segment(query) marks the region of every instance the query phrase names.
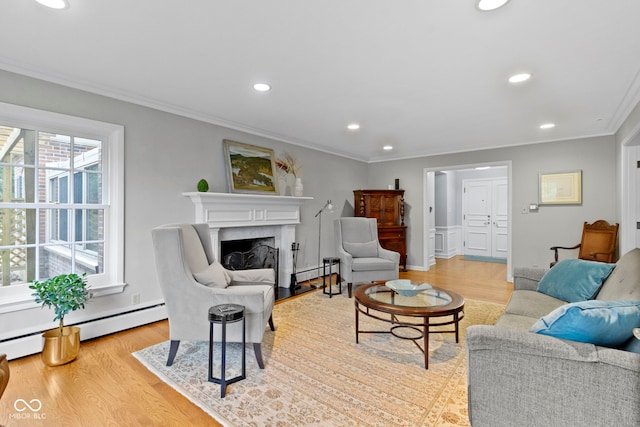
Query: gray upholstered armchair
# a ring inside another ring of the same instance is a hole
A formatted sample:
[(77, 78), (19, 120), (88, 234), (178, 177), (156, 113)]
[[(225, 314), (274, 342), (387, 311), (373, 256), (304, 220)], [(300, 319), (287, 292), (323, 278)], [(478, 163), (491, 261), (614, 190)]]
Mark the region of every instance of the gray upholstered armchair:
[(399, 278), (399, 266), (400, 254), (396, 252), (382, 248), (378, 240), (377, 224), (375, 218), (354, 217), (336, 218), (334, 226), (336, 250), (341, 262), (340, 272), (342, 277), (348, 284), (348, 294), (351, 298), (353, 283), (362, 282), (370, 282), (380, 280), (391, 280)]
[[(239, 304), (245, 307), (246, 341), (253, 343), (256, 359), (260, 368), (264, 368), (261, 350), (261, 346), (266, 324), (269, 323), (271, 330), (275, 330), (271, 315), (275, 300), (274, 295), (275, 274), (273, 269), (262, 269), (233, 271), (225, 270), (214, 258), (208, 224), (182, 224), (178, 225), (165, 225), (153, 229), (152, 233), (158, 276), (168, 313), (171, 345), (166, 366), (172, 365), (181, 340), (190, 341), (209, 341), (208, 309), (217, 304)], [(226, 338), (227, 342), (242, 342), (242, 321), (227, 325)], [(220, 331), (217, 327), (215, 339), (220, 340)]]

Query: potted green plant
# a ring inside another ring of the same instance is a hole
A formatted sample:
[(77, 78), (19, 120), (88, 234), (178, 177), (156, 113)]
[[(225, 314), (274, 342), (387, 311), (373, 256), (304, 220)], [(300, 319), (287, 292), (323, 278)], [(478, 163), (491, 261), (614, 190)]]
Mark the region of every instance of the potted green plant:
[(35, 291), (32, 295), (37, 303), (41, 303), (43, 307), (53, 308), (55, 313), (54, 321), (59, 320), (58, 328), (43, 332), (44, 344), (42, 354), (42, 361), (49, 366), (57, 366), (70, 362), (76, 358), (79, 350), (80, 340), (80, 328), (73, 326), (68, 327), (64, 325), (64, 318), (69, 312), (84, 308), (89, 294), (86, 281), (86, 272), (80, 276), (76, 274), (63, 274), (41, 281), (34, 280), (29, 287)]

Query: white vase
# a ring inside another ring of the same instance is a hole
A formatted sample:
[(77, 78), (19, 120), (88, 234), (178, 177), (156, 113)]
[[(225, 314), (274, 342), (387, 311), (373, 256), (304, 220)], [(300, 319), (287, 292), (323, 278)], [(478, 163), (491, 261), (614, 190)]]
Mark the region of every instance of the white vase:
[(293, 195), (297, 197), (302, 197), (303, 195), (303, 184), (301, 178), (297, 177), (295, 180), (293, 191)]

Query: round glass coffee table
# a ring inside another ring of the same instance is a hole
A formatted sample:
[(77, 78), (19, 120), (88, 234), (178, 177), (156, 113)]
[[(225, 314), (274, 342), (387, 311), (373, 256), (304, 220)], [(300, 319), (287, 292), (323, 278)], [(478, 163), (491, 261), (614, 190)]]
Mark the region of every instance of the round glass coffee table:
[[(423, 290), (412, 296), (402, 295), (386, 286), (384, 281), (361, 286), (356, 289), (354, 294), (356, 343), (359, 343), (359, 334), (368, 333), (389, 333), (398, 338), (412, 340), (424, 355), (425, 369), (428, 369), (429, 333), (454, 333), (456, 342), (459, 343), (459, 322), (464, 316), (464, 298), (456, 293), (435, 287)], [(390, 329), (378, 331), (360, 330), (359, 317), (361, 313), (372, 318), (391, 323)], [(430, 330), (433, 326), (455, 325), (453, 329), (447, 330)], [(434, 323), (432, 318), (451, 317)], [(401, 331), (408, 332), (412, 335), (406, 335)], [(419, 340), (423, 342), (421, 347)], [(419, 285), (416, 281), (412, 283)]]

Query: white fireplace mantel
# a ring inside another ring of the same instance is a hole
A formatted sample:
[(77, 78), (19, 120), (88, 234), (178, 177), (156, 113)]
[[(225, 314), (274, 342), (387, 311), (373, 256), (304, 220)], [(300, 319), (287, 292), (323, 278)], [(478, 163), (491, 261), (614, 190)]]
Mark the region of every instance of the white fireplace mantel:
[(220, 241), (264, 237), (275, 237), (275, 244), (280, 250), (279, 287), (290, 287), (290, 276), (293, 271), (291, 244), (295, 242), (295, 225), (300, 223), (300, 207), (306, 200), (313, 200), (313, 197), (300, 197), (229, 193), (199, 192), (187, 192), (182, 195), (189, 197), (195, 206), (195, 222), (209, 224), (214, 256), (219, 259)]
[(196, 223), (206, 223), (215, 228), (244, 227), (272, 225), (300, 224), (300, 207), (306, 200), (313, 200), (313, 197), (300, 197), (247, 194), (203, 192), (186, 192), (184, 196), (190, 197), (196, 208)]

